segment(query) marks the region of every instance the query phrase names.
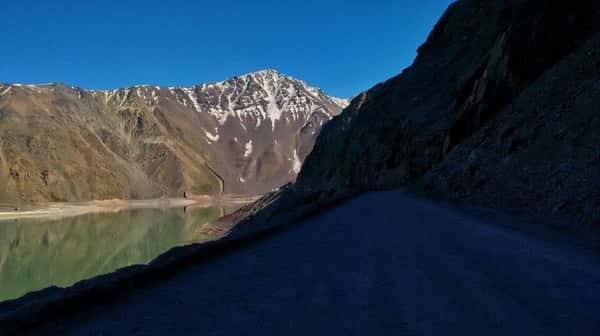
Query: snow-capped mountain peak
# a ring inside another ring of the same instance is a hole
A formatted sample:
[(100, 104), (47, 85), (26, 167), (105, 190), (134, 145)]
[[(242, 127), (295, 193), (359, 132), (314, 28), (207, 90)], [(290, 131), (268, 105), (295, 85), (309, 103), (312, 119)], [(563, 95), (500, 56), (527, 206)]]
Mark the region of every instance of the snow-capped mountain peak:
[(349, 103), (345, 100), (328, 96), (321, 90), (309, 85), (305, 82), (283, 74), (275, 70), (270, 69), (250, 73), (234, 77), (224, 81), (199, 85), (189, 88), (181, 88), (186, 97), (181, 97), (186, 100), (200, 113), (206, 112), (215, 117), (222, 126), (230, 118), (236, 118), (245, 123), (252, 122), (258, 127), (265, 122), (270, 123), (273, 131), (277, 122), (283, 117), (288, 117), (292, 119), (306, 118), (311, 114), (327, 105), (332, 108), (343, 108)]
[[(294, 179), (304, 159), (311, 150), (322, 125), (343, 109), (348, 104), (347, 100), (329, 96), (324, 91), (305, 82), (271, 69), (244, 74), (222, 81), (185, 87), (141, 85), (109, 90), (87, 90), (63, 84), (0, 84), (0, 106), (12, 106), (12, 110), (23, 109), (22, 113), (50, 116), (43, 125), (51, 125), (56, 121), (67, 126), (65, 132), (81, 132), (90, 144), (100, 145), (93, 153), (81, 154), (76, 147), (65, 151), (74, 157), (97, 157), (92, 162), (98, 162), (101, 166), (89, 168), (93, 172), (104, 171), (100, 164), (108, 161), (104, 154), (116, 158), (110, 171), (120, 171), (117, 166), (125, 163), (130, 164), (118, 181), (109, 182), (113, 186), (134, 177), (146, 176), (155, 183), (148, 189), (157, 190), (211, 192), (218, 188), (223, 192), (256, 194), (271, 190)], [(140, 186), (135, 193), (147, 192)], [(42, 153), (53, 150), (47, 147)]]

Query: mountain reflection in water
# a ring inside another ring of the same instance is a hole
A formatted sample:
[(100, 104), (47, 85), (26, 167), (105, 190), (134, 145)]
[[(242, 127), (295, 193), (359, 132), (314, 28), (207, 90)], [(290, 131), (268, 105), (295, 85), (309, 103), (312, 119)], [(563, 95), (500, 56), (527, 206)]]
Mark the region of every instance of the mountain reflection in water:
[(133, 209), (112, 213), (91, 213), (80, 216), (49, 220), (35, 219), (24, 219), (0, 221), (0, 301), (17, 298), (29, 292), (52, 286), (66, 287), (84, 279), (111, 272), (119, 268), (136, 264), (144, 264), (173, 247), (190, 243), (206, 241), (215, 238), (202, 233), (200, 229), (204, 224), (224, 215), (226, 210), (214, 207), (204, 208), (189, 208), (149, 209)]

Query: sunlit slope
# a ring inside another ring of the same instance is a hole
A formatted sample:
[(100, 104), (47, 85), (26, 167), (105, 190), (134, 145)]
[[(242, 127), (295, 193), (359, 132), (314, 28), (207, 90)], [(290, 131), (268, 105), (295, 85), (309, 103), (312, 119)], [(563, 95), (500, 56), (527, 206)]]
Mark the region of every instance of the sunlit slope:
[(310, 151), (321, 126), (346, 105), (347, 101), (329, 96), (319, 89), (273, 70), (267, 70), (236, 77), (222, 82), (186, 87), (166, 87), (142, 86), (106, 91), (87, 90), (60, 84), (25, 85), (0, 83), (0, 203), (16, 204), (46, 201), (66, 201), (117, 198), (143, 198), (165, 196), (180, 196), (185, 192), (196, 194), (234, 193), (239, 194), (261, 194), (295, 179), (302, 161)]

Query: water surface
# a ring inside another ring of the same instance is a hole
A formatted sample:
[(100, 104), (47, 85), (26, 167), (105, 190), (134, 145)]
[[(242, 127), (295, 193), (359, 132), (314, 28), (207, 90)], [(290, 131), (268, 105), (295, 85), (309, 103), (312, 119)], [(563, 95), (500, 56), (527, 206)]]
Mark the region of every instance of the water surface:
[(210, 240), (215, 238), (204, 234), (199, 229), (206, 223), (223, 215), (225, 210), (221, 208), (193, 208), (151, 209), (133, 209), (112, 213), (91, 213), (74, 217), (50, 220), (36, 219), (20, 219), (0, 221), (0, 301), (17, 298), (29, 292), (52, 286), (67, 287), (80, 280), (111, 272), (117, 269), (130, 265), (147, 263), (162, 253), (173, 247), (190, 243)]

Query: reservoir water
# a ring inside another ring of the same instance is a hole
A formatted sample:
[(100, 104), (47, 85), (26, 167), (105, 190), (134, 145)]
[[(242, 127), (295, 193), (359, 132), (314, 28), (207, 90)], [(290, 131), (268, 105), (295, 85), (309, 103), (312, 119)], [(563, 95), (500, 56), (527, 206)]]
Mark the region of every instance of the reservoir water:
[(216, 207), (200, 208), (160, 208), (130, 209), (112, 213), (91, 213), (74, 217), (48, 220), (40, 219), (17, 219), (0, 221), (0, 301), (17, 298), (29, 292), (39, 290), (50, 286), (67, 287), (80, 280), (111, 272), (119, 268), (131, 265), (147, 263), (162, 253), (176, 246), (205, 241), (216, 238), (202, 233), (200, 229), (205, 224), (225, 214), (225, 209)]

